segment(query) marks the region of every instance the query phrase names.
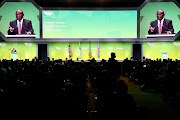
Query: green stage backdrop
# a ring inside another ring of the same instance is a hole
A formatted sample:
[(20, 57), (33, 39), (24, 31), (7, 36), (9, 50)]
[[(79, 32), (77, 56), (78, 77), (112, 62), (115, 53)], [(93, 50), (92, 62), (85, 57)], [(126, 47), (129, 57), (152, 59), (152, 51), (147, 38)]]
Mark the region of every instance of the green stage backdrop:
[(143, 45), (143, 56), (147, 57), (145, 58), (151, 58), (149, 59), (156, 60), (157, 58), (160, 59), (161, 57), (161, 52), (168, 52), (168, 58), (170, 58), (174, 60), (176, 59), (180, 59), (180, 40), (174, 40), (176, 41), (162, 42), (144, 42)]
[(165, 14), (165, 17), (163, 18), (170, 19), (171, 19), (173, 24), (175, 34), (176, 33), (178, 33), (180, 29), (180, 10), (177, 5), (173, 2), (150, 2), (147, 4), (141, 9), (140, 14), (141, 17), (140, 22), (141, 20), (140, 25), (140, 37), (144, 39), (146, 34), (147, 36), (150, 25), (150, 22), (155, 20), (157, 19), (157, 15), (156, 14), (159, 9), (160, 9), (164, 10)]
[[(97, 50), (98, 46), (98, 42), (90, 42), (92, 43), (86, 42), (82, 42), (80, 43), (81, 49), (81, 58), (79, 58), (79, 42), (71, 42), (70, 44), (71, 46), (72, 56), (73, 57), (69, 58), (69, 54), (68, 49), (69, 43), (67, 42), (50, 42), (49, 45), (49, 55), (50, 59), (54, 58), (55, 59), (61, 59), (65, 60), (67, 58), (69, 59), (76, 60), (77, 58), (80, 60), (88, 60), (89, 58), (89, 47), (91, 43), (91, 46), (92, 58), (96, 58), (94, 59), (99, 60), (103, 59), (108, 60), (110, 57), (111, 52), (115, 52), (116, 54), (116, 60), (123, 60), (127, 58), (130, 59), (131, 55), (131, 42), (101, 42), (99, 43), (100, 47), (100, 58), (98, 58)], [(161, 52), (168, 52), (168, 57), (174, 59), (172, 60), (179, 59), (180, 59), (180, 53), (177, 51), (180, 51), (180, 40), (174, 40), (176, 41), (163, 42), (159, 41), (155, 42), (143, 42), (143, 56), (154, 60), (157, 58), (161, 59)], [(28, 57), (31, 61), (36, 55), (37, 44), (35, 43), (28, 43), (20, 42), (16, 43), (10, 42), (0, 42), (0, 59), (10, 59), (10, 53), (13, 47), (17, 50), (19, 58), (20, 60), (20, 55), (22, 60), (28, 59)]]
[(54, 10), (43, 10), (42, 16), (43, 18), (43, 38), (137, 38), (137, 11), (135, 10), (105, 10)]
[[(74, 60), (77, 60), (77, 58), (80, 60), (88, 60), (94, 58), (97, 60), (101, 60), (103, 59), (108, 60), (110, 57), (111, 52), (117, 53), (116, 54), (116, 60), (123, 60), (127, 58), (129, 59), (131, 56), (131, 43), (129, 42), (101, 42), (99, 43), (100, 49), (100, 58), (98, 58), (97, 49), (98, 51), (98, 42), (90, 42), (92, 43), (86, 42), (82, 42), (80, 43), (81, 49), (81, 58), (79, 58), (79, 42), (71, 42), (70, 44), (71, 46), (72, 56), (73, 57), (69, 58), (69, 54), (68, 49), (69, 43), (67, 42), (50, 42), (49, 45), (49, 55), (50, 59), (54, 58), (55, 59), (60, 59), (65, 60), (66, 58)], [(29, 58), (31, 61), (36, 55), (36, 48), (37, 44), (35, 43), (28, 43), (20, 42), (16, 43), (10, 42), (0, 42), (0, 59), (10, 59), (11, 51), (14, 47), (17, 50), (18, 54), (18, 59), (24, 60)], [(89, 47), (91, 43), (91, 46), (92, 58), (89, 58)]]
[(37, 36), (38, 39), (40, 36), (40, 28), (39, 15), (39, 11), (32, 3), (28, 2), (6, 2), (0, 9), (0, 31), (5, 35), (7, 35), (7, 32), (9, 28), (9, 24), (11, 20), (12, 21), (16, 19), (16, 14), (15, 14), (18, 9), (23, 10), (24, 14), (24, 19), (27, 19), (32, 21), (32, 25), (35, 33)]
[(32, 43), (16, 42), (18, 43), (14, 42), (15, 43), (11, 42), (0, 42), (0, 58), (1, 60), (4, 59), (10, 60), (11, 58), (11, 51), (14, 47), (17, 50), (18, 54), (18, 58), (19, 60), (23, 60), (27, 59), (32, 60), (36, 55), (36, 43)]
[(103, 59), (108, 60), (110, 57), (111, 52), (117, 53), (116, 54), (116, 60), (123, 60), (127, 58), (130, 59), (131, 55), (131, 42), (99, 42), (100, 50), (100, 58), (98, 58), (98, 52), (97, 54), (98, 46), (98, 42), (90, 42), (92, 43), (86, 42), (82, 42), (80, 43), (81, 49), (81, 58), (79, 58), (79, 42), (71, 42), (70, 44), (71, 46), (72, 56), (73, 57), (69, 58), (69, 54), (68, 49), (69, 43), (67, 42), (59, 42), (61, 43), (50, 42), (49, 45), (49, 57), (52, 58), (57, 59), (61, 59), (65, 60), (66, 58), (74, 60), (77, 60), (77, 58), (80, 60), (88, 60), (89, 58), (89, 48), (91, 43), (91, 46), (92, 58), (90, 59), (94, 58), (97, 60), (101, 60)]

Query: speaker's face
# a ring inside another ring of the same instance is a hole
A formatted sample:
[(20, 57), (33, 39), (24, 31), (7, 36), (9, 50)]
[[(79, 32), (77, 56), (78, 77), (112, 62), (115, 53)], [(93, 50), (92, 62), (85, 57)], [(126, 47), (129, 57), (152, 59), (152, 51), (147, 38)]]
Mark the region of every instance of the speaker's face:
[(24, 16), (23, 11), (19, 10), (16, 11), (16, 16), (17, 20), (21, 20), (23, 17)]
[(162, 20), (163, 19), (165, 14), (164, 15), (164, 11), (160, 10), (158, 11), (157, 12), (157, 18), (158, 20)]

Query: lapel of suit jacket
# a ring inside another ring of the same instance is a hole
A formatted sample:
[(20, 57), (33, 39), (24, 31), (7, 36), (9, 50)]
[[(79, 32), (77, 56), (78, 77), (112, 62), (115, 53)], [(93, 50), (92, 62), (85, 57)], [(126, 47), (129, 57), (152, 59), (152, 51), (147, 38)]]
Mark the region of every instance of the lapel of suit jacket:
[(26, 23), (25, 24), (26, 20), (24, 18), (23, 20), (22, 27), (21, 34), (25, 33), (26, 30), (28, 32), (24, 27)]
[(155, 29), (155, 32), (158, 33), (158, 20), (155, 21), (155, 28), (157, 28), (157, 29)]
[(16, 19), (14, 23), (15, 23), (15, 27), (14, 30), (15, 28), (15, 33), (18, 34), (18, 30), (17, 21)]
[(164, 18), (162, 29), (162, 33), (165, 33), (166, 29), (163, 27), (166, 27), (166, 19)]

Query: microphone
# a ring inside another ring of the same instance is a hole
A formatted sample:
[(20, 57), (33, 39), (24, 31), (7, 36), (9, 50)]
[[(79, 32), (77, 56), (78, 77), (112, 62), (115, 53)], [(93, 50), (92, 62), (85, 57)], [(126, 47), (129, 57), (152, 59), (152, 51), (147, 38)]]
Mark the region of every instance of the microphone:
[(169, 29), (163, 25), (162, 27), (163, 27), (169, 31), (171, 30)]
[[(158, 29), (158, 25), (152, 28), (156, 28), (157, 27)], [(151, 25), (151, 27), (152, 27), (152, 26)]]
[[(23, 26), (22, 27), (27, 30), (27, 33), (30, 29), (27, 28)], [(33, 34), (35, 33), (30, 33)]]
[(162, 27), (163, 27), (169, 31), (172, 33), (170, 34), (174, 34), (174, 31), (170, 29), (169, 29), (163, 25)]

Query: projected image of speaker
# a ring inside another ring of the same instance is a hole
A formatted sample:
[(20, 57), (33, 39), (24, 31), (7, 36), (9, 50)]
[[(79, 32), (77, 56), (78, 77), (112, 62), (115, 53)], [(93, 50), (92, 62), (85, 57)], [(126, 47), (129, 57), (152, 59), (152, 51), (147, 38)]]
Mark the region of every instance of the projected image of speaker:
[(40, 38), (40, 27), (39, 12), (38, 7), (33, 4), (34, 3), (28, 2), (6, 2), (0, 9), (1, 13), (0, 32), (6, 36), (4, 37), (11, 38)]
[(173, 2), (161, 2), (155, 1), (153, 2), (147, 2), (147, 4), (141, 8), (140, 13), (140, 37), (143, 38), (170, 38), (175, 36), (180, 30), (180, 25), (179, 27), (180, 21), (178, 17), (180, 12), (180, 8)]

